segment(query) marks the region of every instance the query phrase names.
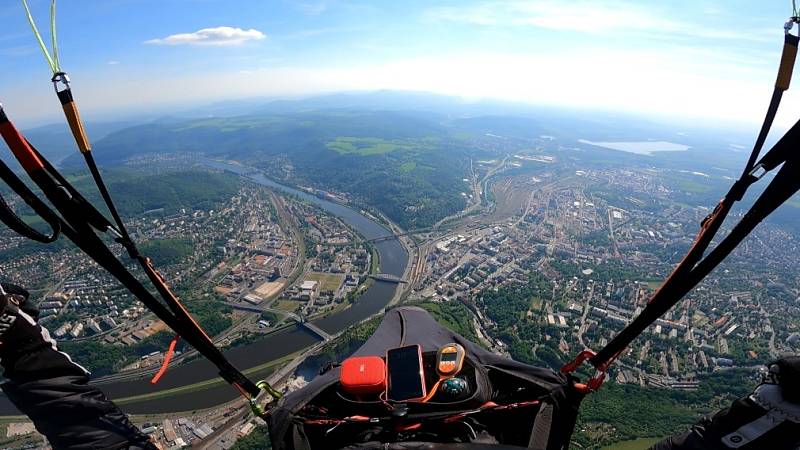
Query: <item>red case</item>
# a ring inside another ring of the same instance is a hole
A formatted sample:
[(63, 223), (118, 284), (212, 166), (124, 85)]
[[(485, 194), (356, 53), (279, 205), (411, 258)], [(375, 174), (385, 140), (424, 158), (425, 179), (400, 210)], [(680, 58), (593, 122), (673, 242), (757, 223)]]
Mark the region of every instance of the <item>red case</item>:
[(368, 356), (366, 357), (354, 357), (346, 359), (342, 364), (340, 370), (340, 383), (344, 391), (353, 394), (374, 394), (386, 391), (386, 368), (383, 358), (376, 356)]

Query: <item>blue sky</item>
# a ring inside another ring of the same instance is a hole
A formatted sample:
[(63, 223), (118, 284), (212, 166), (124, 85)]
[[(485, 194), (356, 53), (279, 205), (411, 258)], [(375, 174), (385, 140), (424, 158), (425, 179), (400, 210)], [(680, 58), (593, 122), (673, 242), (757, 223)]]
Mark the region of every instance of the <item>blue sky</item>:
[[(782, 43), (782, 23), (790, 12), (789, 0), (677, 0), (666, 2), (583, 0), (494, 1), (490, 0), (428, 1), (282, 0), (61, 0), (58, 4), (58, 28), (62, 67), (71, 74), (76, 95), (88, 119), (101, 120), (109, 112), (136, 111), (232, 98), (301, 96), (336, 91), (387, 89), (424, 90), (474, 99), (493, 98), (539, 104), (633, 112), (653, 115), (754, 123), (763, 113), (773, 82)], [(13, 116), (26, 122), (56, 116), (47, 67), (30, 32), (19, 0), (4, 0), (0, 6), (0, 96)], [(780, 122), (786, 124), (799, 112), (797, 98), (790, 90)], [(41, 26), (46, 26), (49, 0), (29, 0)]]

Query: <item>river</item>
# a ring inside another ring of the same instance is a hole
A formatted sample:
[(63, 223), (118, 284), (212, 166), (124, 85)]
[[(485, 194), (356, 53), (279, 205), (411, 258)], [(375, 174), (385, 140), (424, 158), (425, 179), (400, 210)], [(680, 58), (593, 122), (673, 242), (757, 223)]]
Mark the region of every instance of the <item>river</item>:
[[(270, 335), (251, 344), (223, 352), (239, 370), (246, 370), (304, 349), (319, 341), (317, 337), (299, 327), (293, 327)], [(177, 388), (215, 378), (216, 372), (215, 367), (204, 359), (198, 359), (193, 361), (171, 368), (155, 387), (149, 383), (150, 377), (129, 381), (97, 382), (98, 386), (112, 399), (120, 399)], [(371, 239), (391, 235), (388, 229), (362, 214), (350, 208), (274, 182), (249, 168), (237, 165), (207, 161), (206, 165), (238, 174), (256, 183), (283, 191), (304, 199), (337, 216), (367, 239)], [(224, 383), (206, 388), (155, 399), (124, 403), (120, 406), (126, 413), (135, 414), (180, 412), (208, 408), (233, 400), (239, 394), (231, 387)], [(328, 333), (334, 334), (377, 313), (389, 303), (399, 285), (376, 280), (352, 306), (344, 310), (313, 322)], [(374, 244), (380, 256), (380, 272), (402, 277), (408, 262), (408, 253), (397, 238)], [(0, 416), (21, 414), (5, 396), (0, 396)], [(270, 372), (266, 370), (250, 376), (256, 379), (265, 377)]]

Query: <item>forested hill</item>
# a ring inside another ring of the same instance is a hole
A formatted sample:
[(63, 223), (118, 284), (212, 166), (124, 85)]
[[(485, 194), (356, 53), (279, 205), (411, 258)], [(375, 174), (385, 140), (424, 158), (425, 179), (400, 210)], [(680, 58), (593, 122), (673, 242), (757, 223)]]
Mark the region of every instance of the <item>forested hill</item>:
[[(421, 113), (374, 111), (330, 110), (277, 115), (261, 115), (153, 123), (120, 130), (97, 142), (95, 154), (100, 163), (106, 166), (123, 163), (133, 158), (144, 159), (172, 153), (200, 153), (212, 156), (222, 156), (264, 169), (270, 177), (295, 185), (301, 185), (347, 193), (354, 200), (377, 208), (402, 225), (410, 228), (427, 226), (465, 207), (463, 192), (469, 192), (469, 184), (462, 180), (467, 177), (469, 157), (484, 154), (464, 138), (464, 132), (456, 133), (443, 123), (442, 117)], [(80, 164), (79, 156), (65, 160), (66, 165)]]
[[(241, 178), (230, 174), (205, 170), (181, 170), (164, 172), (156, 174), (114, 169), (108, 170), (103, 169), (102, 173), (115, 204), (123, 218), (131, 218), (149, 212), (165, 215), (173, 214), (180, 210), (211, 209), (226, 201), (238, 192), (243, 182)], [(91, 176), (84, 171), (66, 171), (65, 175), (81, 194), (95, 205), (101, 212), (106, 212), (104, 204)], [(40, 222), (27, 207), (20, 207), (19, 212), (26, 215), (31, 223), (37, 226)], [(16, 196), (0, 189), (5, 195)]]
[[(702, 130), (692, 125), (668, 125), (636, 117), (494, 104), (469, 104), (438, 96), (382, 93), (371, 95), (343, 95), (298, 101), (224, 105), (186, 113), (196, 118), (169, 118), (113, 131), (95, 142), (95, 156), (104, 168), (132, 161), (147, 163), (165, 155), (189, 153), (228, 158), (263, 169), (269, 177), (285, 183), (344, 193), (353, 201), (378, 209), (405, 228), (424, 228), (466, 206), (465, 196), (471, 193), (470, 183), (463, 180), (487, 173), (473, 173), (475, 161), (497, 161), (520, 152), (547, 152), (559, 162), (574, 166), (571, 170), (614, 166), (668, 168), (689, 178), (711, 173), (698, 187), (696, 179), (683, 180), (703, 191), (689, 199), (689, 204), (713, 204), (747, 156), (739, 150), (751, 139), (740, 132)], [(630, 153), (602, 147), (603, 141), (639, 142), (668, 141), (689, 148), (685, 151), (661, 151), (651, 155)], [(64, 161), (65, 165), (83, 165), (80, 156), (74, 153)], [(238, 112), (246, 115), (207, 118), (207, 114), (234, 114)]]

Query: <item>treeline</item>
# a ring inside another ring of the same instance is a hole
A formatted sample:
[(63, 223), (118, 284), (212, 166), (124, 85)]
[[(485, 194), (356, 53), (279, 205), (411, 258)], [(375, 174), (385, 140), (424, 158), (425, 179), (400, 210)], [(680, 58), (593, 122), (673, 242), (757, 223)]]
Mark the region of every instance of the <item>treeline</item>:
[(238, 440), (229, 450), (267, 450), (271, 449), (271, 442), (269, 438), (268, 430), (266, 425), (259, 425), (248, 435)]
[(502, 287), (498, 290), (488, 289), (481, 293), (478, 301), (490, 319), (496, 323), (498, 329), (503, 330), (517, 325), (531, 307), (534, 299), (550, 298), (553, 286), (552, 281), (539, 272), (532, 272), (529, 276), (527, 283), (522, 284), (516, 283)]
[[(550, 346), (557, 345), (558, 339), (545, 342), (544, 327), (533, 320), (528, 320), (527, 313), (536, 302), (540, 303), (552, 296), (553, 282), (541, 273), (533, 271), (529, 276), (527, 283), (504, 286), (497, 290), (487, 289), (480, 294), (478, 301), (481, 308), (496, 325), (488, 330), (493, 337), (498, 338), (506, 344), (509, 353), (513, 359), (530, 364), (544, 366), (557, 369), (563, 364), (558, 352)], [(558, 337), (559, 330), (549, 330), (550, 334)]]
[(92, 373), (93, 377), (98, 377), (110, 374), (133, 362), (140, 357), (156, 351), (163, 351), (168, 347), (173, 335), (168, 332), (160, 332), (146, 338), (133, 346), (123, 346), (107, 344), (97, 340), (74, 342), (67, 341), (59, 344), (60, 349), (68, 353), (73, 360), (85, 367)]
[(150, 210), (164, 209), (165, 213), (174, 213), (183, 208), (190, 209), (211, 209), (215, 207), (237, 193), (242, 182), (238, 177), (229, 174), (194, 170), (196, 171), (182, 171), (151, 175), (136, 176), (128, 179), (115, 179), (110, 176), (109, 188), (117, 206), (124, 215), (137, 215)]
[[(721, 408), (729, 406), (734, 399), (746, 396), (752, 391), (757, 382), (753, 377), (751, 371), (743, 370), (730, 370), (700, 376), (700, 389), (693, 391), (689, 391), (606, 383), (603, 388), (587, 397), (582, 406), (573, 441), (580, 444), (585, 448), (605, 445), (613, 442), (644, 437), (665, 437), (685, 431), (703, 415), (712, 414)], [(606, 433), (598, 433), (597, 429), (607, 429), (599, 425), (610, 425), (614, 430)]]
[(192, 254), (194, 250), (194, 244), (189, 238), (166, 238), (147, 241), (138, 246), (141, 252), (151, 258), (156, 266), (163, 266), (170, 265), (182, 262)]
[[(554, 259), (548, 260), (548, 265), (561, 274), (563, 278), (570, 278), (574, 277), (591, 279), (599, 283), (604, 283), (610, 281), (634, 280), (643, 281), (649, 277), (645, 272), (635, 266), (625, 264), (620, 261), (610, 259), (599, 265), (591, 264), (579, 265), (569, 261)], [(587, 276), (581, 272), (585, 269), (592, 269), (594, 272)]]
[[(127, 346), (108, 344), (98, 340), (81, 341), (75, 342), (66, 341), (59, 343), (60, 347), (69, 354), (77, 362), (88, 368), (95, 377), (111, 374), (141, 357), (155, 351), (163, 351), (167, 349), (175, 333), (164, 331), (152, 335), (133, 345)], [(191, 301), (184, 303), (195, 318), (209, 335), (215, 336), (231, 326), (232, 322), (230, 315), (232, 308), (226, 304), (213, 300)], [(186, 351), (187, 347), (184, 340), (179, 340), (177, 350)]]
[(423, 302), (415, 305), (427, 310), (435, 320), (447, 328), (461, 335), (472, 342), (479, 343), (479, 339), (475, 331), (473, 323), (473, 315), (466, 306), (457, 301), (450, 301), (448, 302)]

